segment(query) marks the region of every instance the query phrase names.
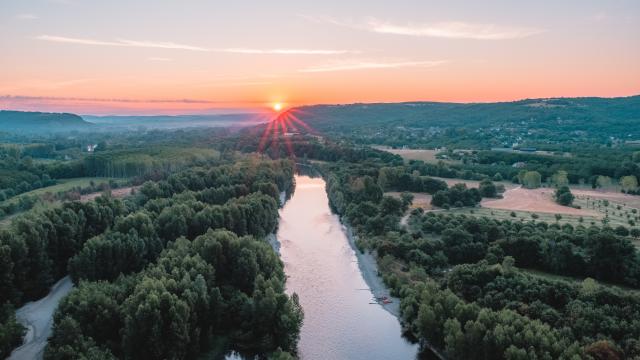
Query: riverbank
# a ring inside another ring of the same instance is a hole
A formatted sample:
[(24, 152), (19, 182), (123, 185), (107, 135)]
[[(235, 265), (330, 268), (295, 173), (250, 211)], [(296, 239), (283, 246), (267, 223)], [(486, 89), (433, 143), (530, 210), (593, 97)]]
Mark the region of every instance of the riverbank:
[(350, 225), (346, 224), (341, 219), (342, 228), (348, 239), (349, 244), (355, 253), (358, 262), (358, 266), (362, 274), (363, 278), (373, 294), (373, 296), (377, 298), (386, 296), (392, 302), (386, 303), (378, 302), (384, 309), (396, 317), (400, 322), (400, 299), (396, 297), (391, 296), (390, 291), (379, 274), (377, 262), (376, 258), (373, 253), (368, 251), (362, 252), (358, 249), (355, 243), (357, 235), (355, 235)]
[[(349, 244), (355, 253), (358, 260), (358, 266), (366, 283), (371, 290), (375, 297), (385, 296), (392, 301), (390, 304), (379, 303), (383, 308), (398, 319), (398, 321), (402, 322), (400, 314), (400, 299), (390, 295), (390, 291), (379, 274), (377, 262), (375, 255), (369, 251), (361, 252), (357, 247), (355, 243), (357, 235), (355, 235), (351, 226), (345, 223), (341, 221), (343, 230), (347, 236)], [(446, 358), (442, 352), (427, 341), (421, 341), (421, 347), (428, 348), (437, 359), (446, 360)]]
[(66, 276), (53, 285), (49, 294), (45, 297), (36, 301), (27, 303), (16, 311), (16, 317), (18, 321), (27, 328), (27, 332), (24, 337), (23, 344), (13, 351), (8, 360), (42, 359), (44, 350), (48, 339), (52, 332), (53, 319), (53, 315), (61, 299), (69, 293), (73, 289), (73, 284), (69, 276)]
[(271, 246), (279, 258), (280, 256), (280, 249), (281, 245), (277, 238), (276, 234), (273, 233), (266, 236), (267, 243), (268, 242)]

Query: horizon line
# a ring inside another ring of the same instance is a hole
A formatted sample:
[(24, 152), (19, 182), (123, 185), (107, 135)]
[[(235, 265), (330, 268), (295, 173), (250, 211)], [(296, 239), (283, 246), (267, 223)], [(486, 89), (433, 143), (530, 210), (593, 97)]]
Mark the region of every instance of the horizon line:
[[(36, 97), (17, 95), (0, 95), (0, 103), (4, 100), (50, 100), (92, 102), (144, 103), (155, 104), (159, 103), (214, 104), (259, 104), (263, 106), (235, 107), (223, 107), (197, 110), (200, 112), (190, 112), (169, 114), (160, 110), (156, 113), (143, 114), (129, 113), (114, 113), (110, 114), (84, 113), (69, 111), (23, 110), (12, 108), (4, 108), (0, 107), (0, 111), (37, 112), (46, 113), (67, 113), (82, 116), (107, 117), (126, 116), (144, 117), (161, 116), (177, 117), (182, 116), (202, 116), (245, 115), (259, 114), (258, 109), (267, 110), (266, 101), (221, 101), (186, 99), (122, 99), (59, 97)], [(298, 105), (286, 107), (289, 110), (299, 108), (322, 106), (381, 105), (430, 103), (435, 104), (457, 104), (461, 105), (484, 104), (513, 103), (534, 100), (573, 99), (619, 99), (639, 97), (640, 91), (630, 95), (608, 96), (561, 96), (539, 97), (530, 97), (507, 100), (475, 101), (452, 101), (430, 100), (382, 101), (364, 101), (327, 103), (302, 103)], [(216, 113), (207, 113), (207, 111), (219, 111)], [(295, 105), (295, 102), (288, 102)]]

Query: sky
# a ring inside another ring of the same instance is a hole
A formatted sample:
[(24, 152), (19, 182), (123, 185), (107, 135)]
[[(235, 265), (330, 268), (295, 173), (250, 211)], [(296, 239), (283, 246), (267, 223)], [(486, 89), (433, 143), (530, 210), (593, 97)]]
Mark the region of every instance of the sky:
[(640, 0), (435, 1), (421, 0), (226, 1), (207, 0), (0, 0), (0, 109), (72, 112), (82, 114), (201, 114), (265, 109), (281, 102), (286, 107), (322, 103), (429, 101), (475, 102), (508, 101), (526, 98), (590, 96), (614, 97), (640, 94)]

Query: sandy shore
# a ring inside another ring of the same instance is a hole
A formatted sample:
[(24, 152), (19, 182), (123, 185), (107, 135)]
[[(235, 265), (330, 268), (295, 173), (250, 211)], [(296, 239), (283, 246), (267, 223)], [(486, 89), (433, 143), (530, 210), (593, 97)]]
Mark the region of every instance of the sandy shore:
[(395, 297), (391, 296), (389, 290), (384, 283), (382, 278), (378, 274), (378, 269), (375, 255), (368, 251), (363, 253), (358, 249), (355, 243), (357, 236), (353, 232), (352, 228), (348, 225), (343, 223), (343, 230), (348, 239), (349, 244), (354, 251), (358, 260), (358, 265), (364, 280), (375, 297), (385, 296), (389, 298), (392, 302), (388, 304), (379, 303), (383, 308), (400, 320), (400, 299)]
[(8, 360), (37, 359), (42, 359), (44, 349), (47, 343), (48, 337), (52, 334), (53, 315), (60, 300), (72, 290), (73, 284), (68, 275), (53, 285), (48, 295), (40, 300), (28, 303), (16, 311), (16, 319), (27, 328), (27, 332), (24, 338), (24, 344), (14, 350)]

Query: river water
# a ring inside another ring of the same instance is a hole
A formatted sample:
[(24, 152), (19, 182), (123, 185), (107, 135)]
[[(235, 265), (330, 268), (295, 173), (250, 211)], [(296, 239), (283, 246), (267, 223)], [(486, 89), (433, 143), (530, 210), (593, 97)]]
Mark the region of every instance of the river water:
[(350, 244), (337, 215), (333, 214), (330, 209), (323, 179), (297, 175), (295, 193), (280, 211), (280, 221), (277, 236), (280, 243), (280, 251), (287, 277), (287, 293), (298, 293), (305, 315), (299, 345), (299, 355), (303, 360), (326, 359), (399, 359), (415, 359), (419, 346), (410, 343), (401, 336), (401, 327), (398, 320), (374, 301), (374, 295), (365, 281), (359, 268), (356, 255)]

